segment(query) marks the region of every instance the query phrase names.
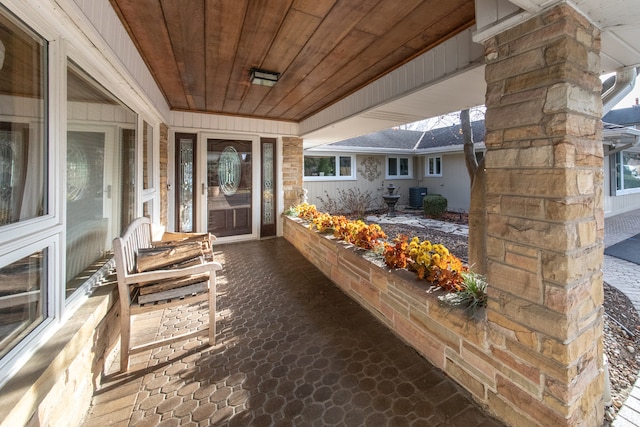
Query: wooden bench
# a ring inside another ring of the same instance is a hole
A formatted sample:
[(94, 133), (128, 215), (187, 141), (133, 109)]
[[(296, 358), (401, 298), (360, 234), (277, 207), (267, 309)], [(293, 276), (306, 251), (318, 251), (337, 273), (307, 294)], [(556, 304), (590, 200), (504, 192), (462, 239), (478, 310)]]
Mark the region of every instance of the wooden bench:
[[(208, 333), (209, 345), (215, 344), (216, 280), (216, 272), (222, 268), (221, 264), (214, 261), (211, 246), (212, 235), (200, 235), (168, 234), (170, 243), (162, 243), (152, 242), (151, 224), (149, 218), (136, 218), (127, 228), (122, 236), (114, 239), (113, 244), (120, 302), (121, 332), (121, 350), (120, 367), (121, 371), (128, 371), (130, 355), (156, 347)], [(209, 324), (207, 328), (157, 340), (136, 346), (131, 346), (131, 317), (137, 314), (189, 304), (209, 300)], [(183, 264), (188, 266), (166, 266), (148, 271), (139, 272), (138, 262), (144, 252), (156, 252), (165, 250), (169, 253), (178, 251), (185, 238), (192, 244), (194, 240), (204, 245), (201, 259)]]

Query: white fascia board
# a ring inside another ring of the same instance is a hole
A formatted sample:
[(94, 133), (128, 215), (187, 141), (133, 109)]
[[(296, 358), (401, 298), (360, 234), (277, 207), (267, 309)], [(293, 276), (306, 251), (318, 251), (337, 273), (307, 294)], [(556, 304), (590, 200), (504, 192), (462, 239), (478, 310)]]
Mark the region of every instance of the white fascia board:
[[(464, 152), (464, 144), (458, 144), (458, 145), (443, 147), (436, 147), (417, 150), (413, 152), (417, 155), (440, 154), (444, 154), (459, 153)], [(479, 150), (483, 151), (487, 149), (486, 148), (484, 143), (474, 143), (474, 150)]]
[[(428, 149), (401, 149), (366, 147), (346, 147), (342, 146), (330, 147), (326, 146), (312, 147), (304, 150), (305, 153), (339, 153), (362, 154), (393, 155), (416, 155), (416, 156), (428, 154), (443, 154), (463, 152), (464, 148), (463, 144), (460, 144), (452, 146), (427, 148)], [(480, 143), (474, 143), (474, 150), (485, 150), (486, 148), (484, 142)]]
[(414, 155), (415, 151), (411, 149), (376, 148), (374, 147), (357, 147), (335, 146), (330, 147), (328, 146), (317, 146), (304, 149), (304, 153), (339, 153), (362, 154), (392, 155), (397, 155), (401, 154), (410, 155)]

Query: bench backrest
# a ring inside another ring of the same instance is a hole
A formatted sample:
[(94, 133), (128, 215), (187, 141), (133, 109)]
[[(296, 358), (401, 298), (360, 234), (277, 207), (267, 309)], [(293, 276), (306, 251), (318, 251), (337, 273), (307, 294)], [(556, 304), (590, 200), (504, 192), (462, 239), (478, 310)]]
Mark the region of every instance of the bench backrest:
[(145, 217), (141, 217), (134, 220), (127, 228), (121, 237), (116, 237), (113, 242), (114, 255), (118, 279), (123, 279), (128, 275), (135, 272), (137, 252), (141, 248), (150, 248), (152, 239), (151, 224), (149, 219)]

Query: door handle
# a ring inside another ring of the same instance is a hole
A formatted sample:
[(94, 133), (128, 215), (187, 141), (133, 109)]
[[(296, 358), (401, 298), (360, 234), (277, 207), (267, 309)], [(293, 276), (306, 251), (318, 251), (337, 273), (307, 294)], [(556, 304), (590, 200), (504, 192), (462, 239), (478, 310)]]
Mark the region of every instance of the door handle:
[(205, 195), (206, 191), (206, 187), (205, 183), (202, 183), (201, 186), (202, 190), (201, 188), (201, 194), (204, 195)]

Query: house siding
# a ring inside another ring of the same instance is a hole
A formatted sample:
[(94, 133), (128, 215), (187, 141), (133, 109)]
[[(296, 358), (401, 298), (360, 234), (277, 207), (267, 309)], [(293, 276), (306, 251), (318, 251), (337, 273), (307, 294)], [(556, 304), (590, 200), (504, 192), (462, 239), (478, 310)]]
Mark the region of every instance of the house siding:
[[(420, 186), (427, 187), (427, 194), (440, 194), (446, 198), (448, 202), (448, 210), (459, 212), (468, 212), (470, 204), (470, 181), (466, 167), (463, 153), (441, 155), (442, 159), (442, 177), (424, 177), (420, 182)], [(420, 171), (423, 176), (425, 171), (424, 162), (426, 162), (426, 157), (421, 159), (422, 166)]]
[(336, 199), (341, 191), (357, 188), (361, 194), (370, 193), (373, 202), (369, 209), (386, 208), (381, 197), (390, 183), (396, 187), (396, 194), (400, 195), (398, 206), (408, 206), (410, 201), (410, 187), (426, 187), (428, 194), (440, 194), (448, 199), (448, 210), (459, 212), (468, 212), (470, 204), (470, 181), (467, 172), (463, 153), (443, 154), (443, 177), (425, 177), (425, 156), (413, 156), (413, 179), (397, 179), (391, 180), (385, 179), (385, 167), (386, 155), (356, 155), (357, 179), (344, 181), (304, 181), (304, 187), (307, 191), (307, 199), (309, 203), (314, 204), (323, 211), (322, 199), (327, 200), (327, 194), (331, 199)]

